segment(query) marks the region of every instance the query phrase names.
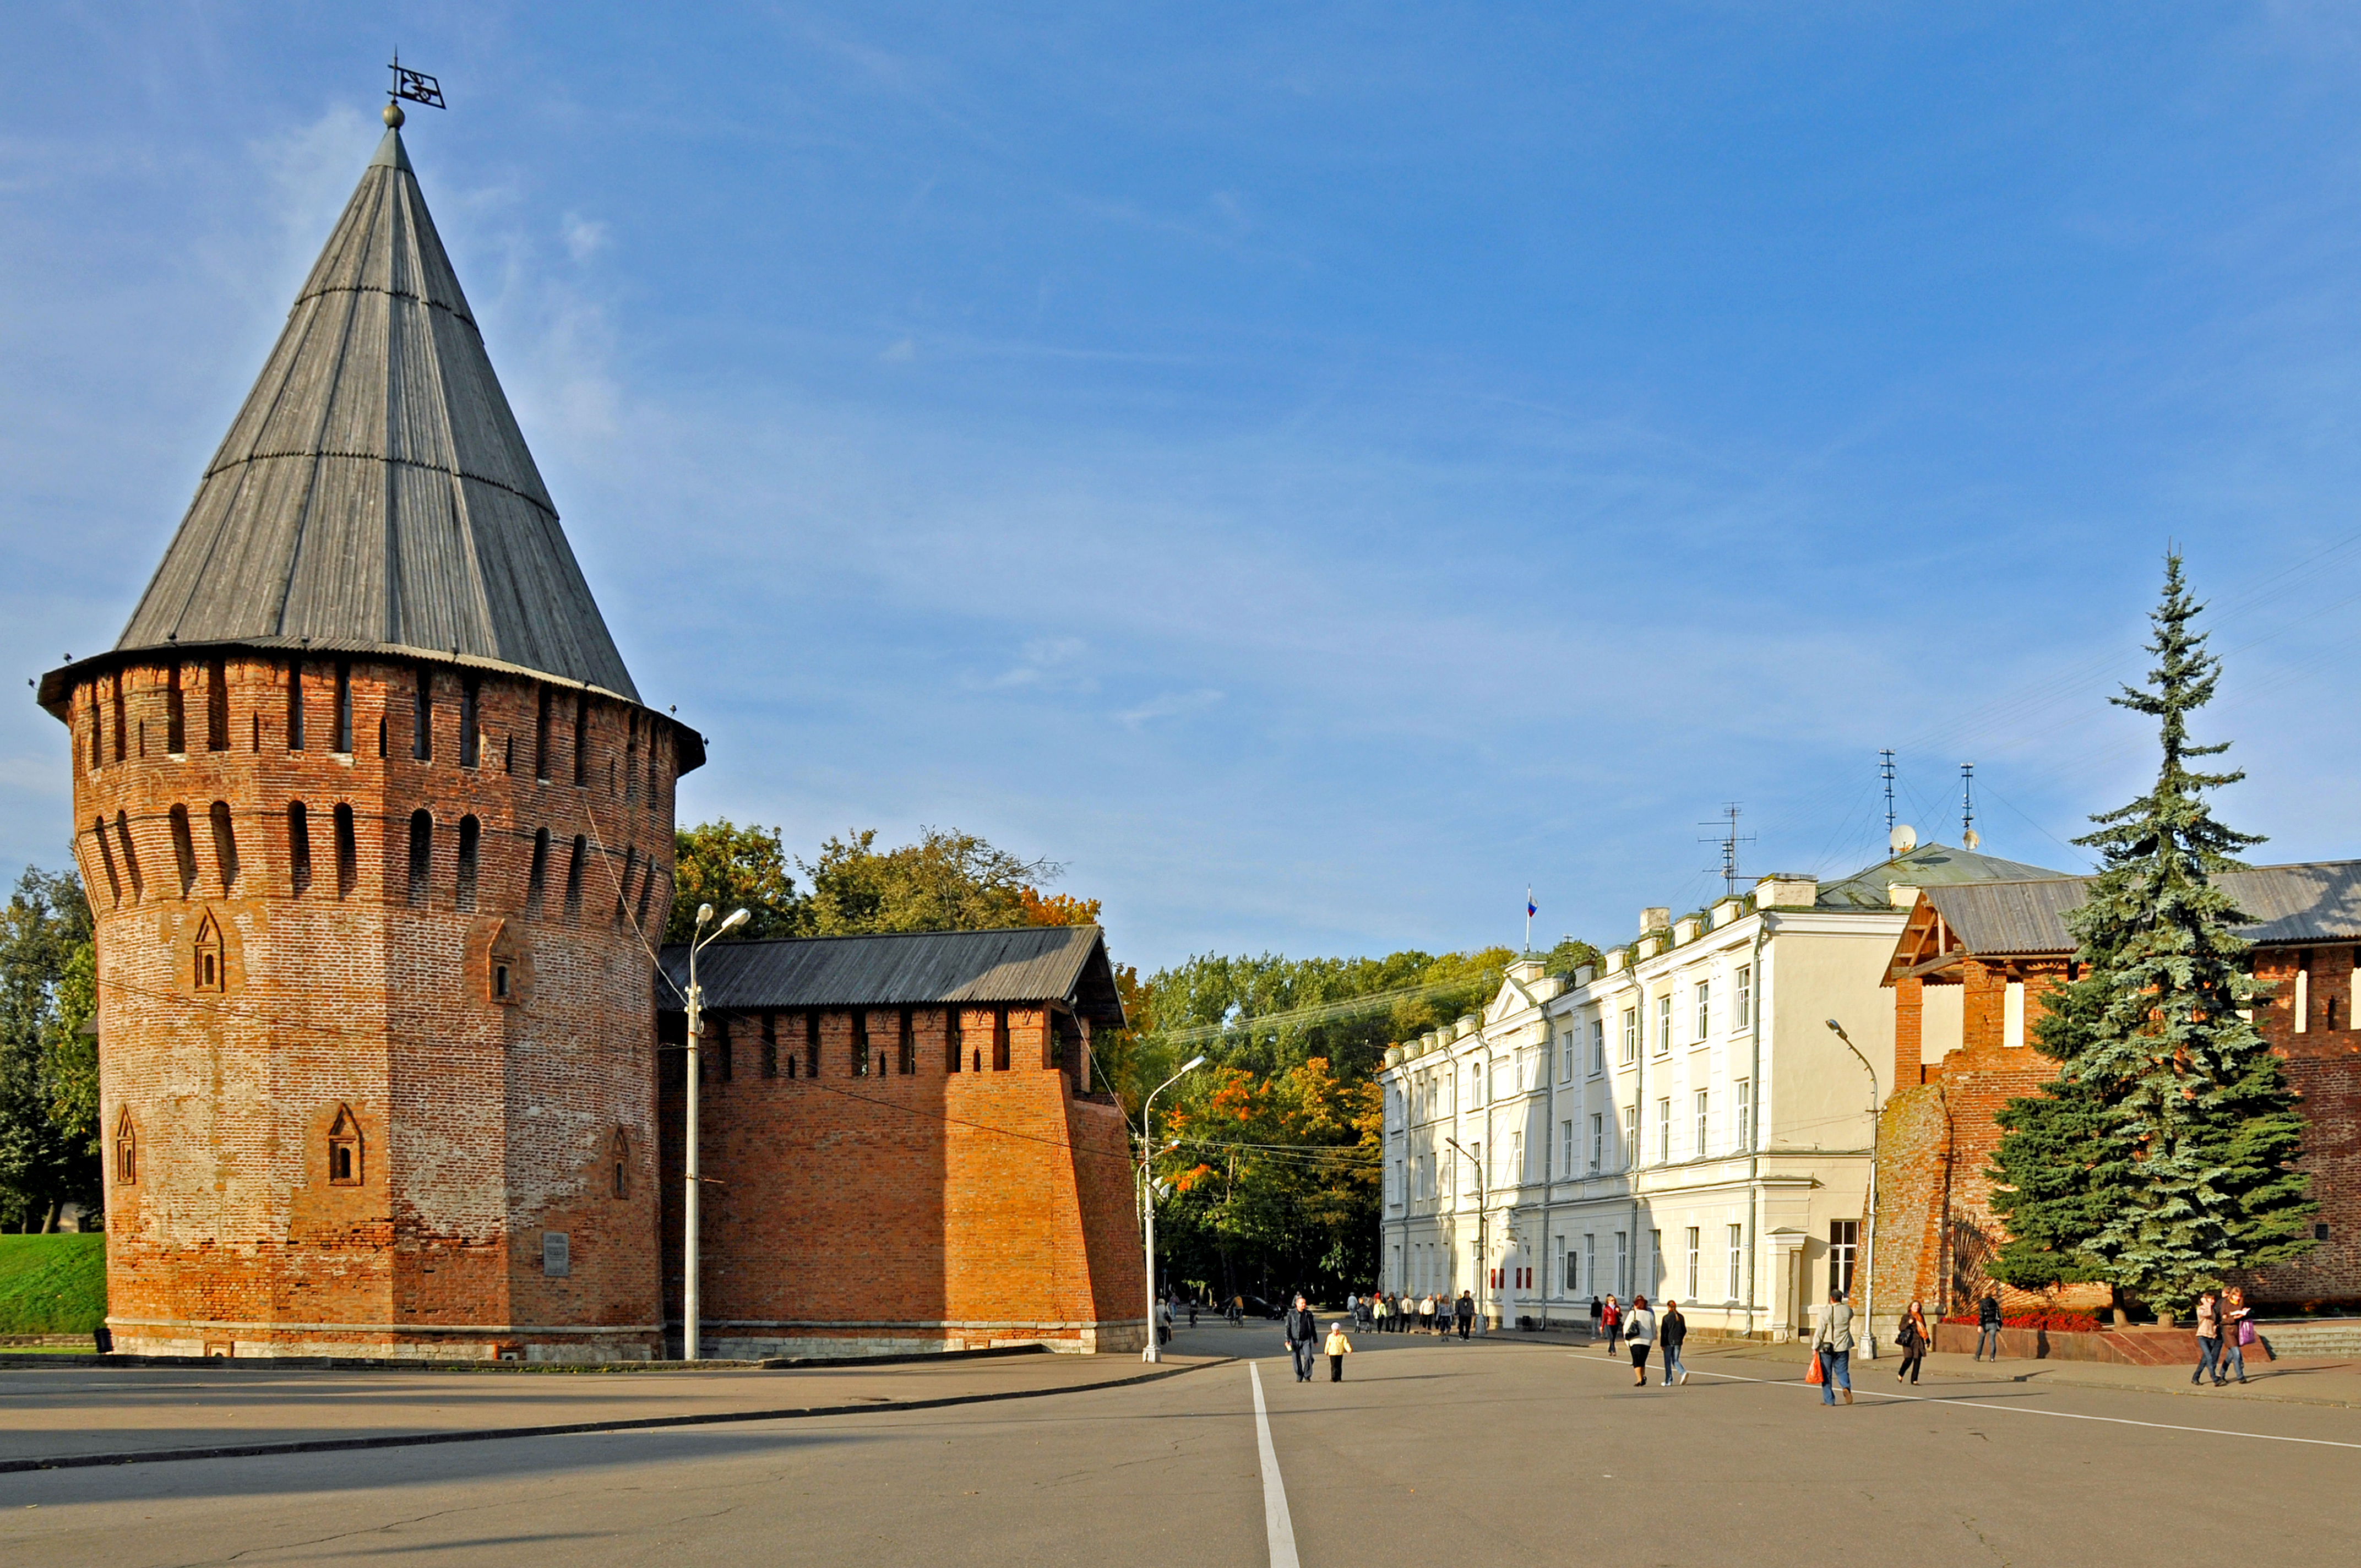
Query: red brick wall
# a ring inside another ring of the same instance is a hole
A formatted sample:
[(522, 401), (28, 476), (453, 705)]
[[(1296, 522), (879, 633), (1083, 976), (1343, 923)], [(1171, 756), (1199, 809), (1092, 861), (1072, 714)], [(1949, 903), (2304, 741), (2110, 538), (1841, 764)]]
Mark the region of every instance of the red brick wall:
[[(207, 659), (182, 663), (184, 751), (167, 751), (169, 668), (157, 663), (84, 681), (71, 695), (78, 854), (98, 921), (103, 1118), (110, 1150), (126, 1112), (137, 1140), (137, 1179), (125, 1182), (108, 1159), (110, 1316), (123, 1348), (186, 1351), (231, 1341), (242, 1354), (326, 1349), (412, 1354), (648, 1354), (657, 1343), (650, 956), (630, 922), (615, 920), (615, 880), (632, 863), (631, 916), (648, 877), (648, 923), (660, 927), (671, 895), (671, 723), (612, 699), (594, 700), (587, 745), (591, 784), (572, 785), (573, 688), (558, 689), (550, 784), (532, 777), (538, 685), (487, 673), (480, 680), (478, 765), (459, 766), (460, 672), (435, 669), (432, 760), (412, 761), (413, 669), (359, 660), (352, 667), (354, 751), (333, 753), (334, 663), (304, 661), (304, 750), (290, 750), (286, 663), (236, 652), (226, 656), (226, 747), (209, 749)], [(358, 1185), (330, 1182), (327, 1131), (347, 1107), (364, 1140)], [(423, 806), (435, 821), (422, 904), (410, 901), (410, 815)], [(593, 841), (579, 916), (564, 913), (565, 851), (577, 832)], [(537, 918), (524, 913), (534, 832), (551, 830), (550, 895)], [(481, 828), (473, 909), (459, 907), (459, 821), (472, 813)], [(222, 988), (199, 987), (194, 942), (208, 916), (222, 939)], [(307, 806), (312, 881), (298, 891), (288, 805)], [(335, 806), (352, 807), (357, 853), (348, 886), (339, 872)], [(543, 1276), (542, 1231), (568, 1233), (572, 1274)], [(196, 875), (184, 893), (170, 814), (186, 807)], [(215, 800), (228, 806), (236, 872), (226, 880), (209, 816)], [(491, 999), (490, 965), (496, 941), (518, 984), (513, 1004)], [(610, 1158), (620, 1132), (630, 1169), (624, 1199), (614, 1198)], [(116, 681), (122, 683), (124, 761), (115, 761)]]
[[(2038, 959), (2020, 967), (2026, 982), (2026, 1047), (2004, 1047), (2004, 966), (1969, 960), (1964, 966), (1963, 1047), (1927, 1070), (1927, 1087), (1890, 1100), (1881, 1129), (1880, 1187), (1881, 1272), (1929, 1301), (1980, 1292), (1983, 1282), (1976, 1261), (2000, 1246), (2005, 1232), (1991, 1212), (1985, 1169), (2002, 1135), (1993, 1117), (2010, 1098), (2036, 1093), (2054, 1066), (2031, 1044), (2047, 988), (2063, 976), (2063, 959)], [(2257, 1025), (2285, 1062), (2289, 1079), (2301, 1097), (2306, 1125), (2303, 1159), (2330, 1235), (2298, 1261), (2242, 1275), (2251, 1298), (2266, 1305), (2361, 1301), (2361, 1035), (2352, 1028), (2353, 947), (2263, 948), (2256, 955), (2256, 974), (2278, 987), (2257, 1009)], [(2294, 1032), (2295, 972), (2309, 962), (2307, 1032)], [(2012, 1310), (2047, 1299), (2003, 1292)], [(2087, 1288), (2065, 1293), (2077, 1302), (2105, 1295)], [(1905, 1005), (1896, 987), (1897, 1025)]]
[[(699, 1083), (700, 1163), (709, 1179), (700, 1203), (701, 1336), (708, 1355), (813, 1355), (919, 1352), (1038, 1341), (1068, 1350), (1132, 1350), (1142, 1344), (1143, 1279), (1129, 1152), (1120, 1112), (1109, 1102), (1076, 1094), (1070, 1066), (1056, 1066), (1046, 1012), (1008, 1009), (1009, 1068), (994, 1070), (993, 1009), (962, 1010), (963, 1069), (947, 1072), (943, 1010), (912, 1011), (915, 1073), (898, 1071), (899, 1010), (867, 1012), (872, 1072), (855, 1076), (851, 1014), (821, 1014), (821, 1076), (804, 1076), (802, 1013), (775, 1014), (779, 1076), (761, 1077), (761, 1017), (710, 1015)], [(686, 1075), (668, 1051), (659, 1107), (664, 1137), (665, 1311), (677, 1323), (681, 1294), (680, 1137)], [(728, 1032), (730, 1077), (721, 1077), (719, 1037)]]

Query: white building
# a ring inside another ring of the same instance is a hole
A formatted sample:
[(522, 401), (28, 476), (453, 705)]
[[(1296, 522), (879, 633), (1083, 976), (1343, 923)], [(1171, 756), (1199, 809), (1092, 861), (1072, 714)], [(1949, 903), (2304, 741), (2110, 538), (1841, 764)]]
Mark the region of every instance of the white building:
[[(1640, 939), (1568, 977), (1545, 976), (1538, 960), (1516, 962), (1485, 1013), (1389, 1050), (1382, 1074), (1387, 1157), (1380, 1255), (1389, 1289), (1473, 1291), (1493, 1324), (1587, 1322), (1592, 1297), (1675, 1299), (1697, 1331), (1790, 1338), (1832, 1284), (1851, 1289), (1863, 1245), (1873, 1126), (1894, 1059), (1892, 1001), (1879, 991), (1886, 963), (1920, 885), (2057, 874), (1930, 844), (1905, 851), (1827, 889), (1807, 878), (1774, 877), (1675, 922), (1664, 908), (1643, 911)], [(1859, 1055), (1826, 1025), (1840, 1021)], [(1899, 1309), (1877, 1300), (1881, 1323)]]

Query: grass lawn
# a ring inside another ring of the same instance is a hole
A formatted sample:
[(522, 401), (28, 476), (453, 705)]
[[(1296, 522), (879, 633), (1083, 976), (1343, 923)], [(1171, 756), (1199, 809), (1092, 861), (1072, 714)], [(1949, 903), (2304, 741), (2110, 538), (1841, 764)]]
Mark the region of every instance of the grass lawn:
[(105, 1314), (104, 1236), (99, 1234), (62, 1234), (44, 1235), (0, 1234), (0, 1334), (88, 1334), (98, 1326)]

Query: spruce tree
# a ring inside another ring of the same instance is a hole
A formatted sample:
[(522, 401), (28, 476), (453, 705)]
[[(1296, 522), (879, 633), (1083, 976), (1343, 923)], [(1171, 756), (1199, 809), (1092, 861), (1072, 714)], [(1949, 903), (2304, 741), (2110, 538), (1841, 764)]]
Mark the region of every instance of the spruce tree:
[(2302, 1123), (2278, 1059), (2244, 1013), (2260, 995), (2238, 927), (2251, 922), (2214, 880), (2259, 839), (2215, 820), (2204, 795), (2244, 776), (2191, 765), (2229, 747), (2192, 743), (2187, 721), (2214, 696), (2220, 663), (2191, 624), (2199, 610), (2171, 554), (2149, 648), (2158, 660), (2146, 689), (2126, 687), (2112, 701), (2158, 720), (2162, 761), (2153, 790), (2121, 808), (2094, 817), (2098, 830), (2078, 841), (2099, 850), (2101, 868), (2068, 924), (2078, 943), (2076, 980), (2053, 993), (2038, 1042), (2060, 1065), (2059, 1079), (2037, 1098), (2012, 1102), (1993, 1174), (2014, 1238), (1998, 1272), (2022, 1285), (2054, 1257), (2057, 1278), (2103, 1278), (2175, 1314), (2232, 1271), (2284, 1260), (2311, 1247), (2308, 1179), (2296, 1168)]

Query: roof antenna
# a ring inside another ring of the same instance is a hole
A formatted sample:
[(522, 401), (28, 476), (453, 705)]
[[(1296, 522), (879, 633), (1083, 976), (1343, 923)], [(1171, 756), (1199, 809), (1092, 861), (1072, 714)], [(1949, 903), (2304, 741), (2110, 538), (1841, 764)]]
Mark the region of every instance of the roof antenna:
[(1894, 751), (1891, 749), (1882, 749), (1879, 753), (1881, 757), (1881, 776), (1883, 780), (1885, 806), (1885, 820), (1890, 840), (1896, 822), (1894, 791), (1895, 774)]
[(1980, 838), (1973, 828), (1974, 813), (1972, 792), (1972, 777), (1975, 765), (1971, 762), (1960, 764), (1962, 792), (1961, 800), (1962, 822), (1962, 847), (1971, 852), (1978, 848)]
[(1726, 896), (1735, 896), (1739, 874), (1739, 844), (1755, 842), (1755, 835), (1740, 835), (1736, 829), (1741, 808), (1738, 803), (1726, 803), (1721, 813), (1723, 821), (1719, 823), (1701, 823), (1700, 826), (1719, 826), (1725, 829), (1720, 838), (1701, 839), (1702, 843), (1718, 843), (1721, 849), (1721, 865), (1718, 868), (1708, 868), (1707, 874), (1719, 874), (1725, 882)]
[(389, 127), (398, 129), (405, 123), (406, 116), (399, 100), (406, 100), (439, 109), (447, 107), (436, 79), (434, 75), (401, 67), (397, 49), (390, 67), (393, 74), (393, 80), (382, 117)]

